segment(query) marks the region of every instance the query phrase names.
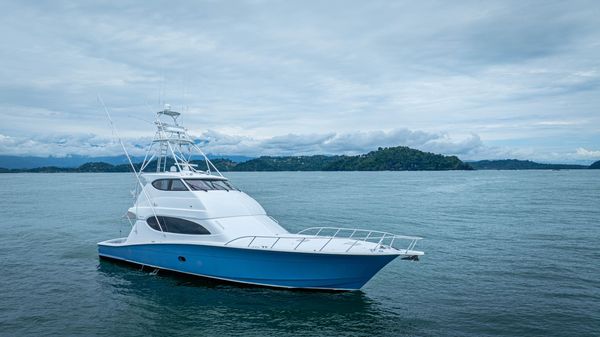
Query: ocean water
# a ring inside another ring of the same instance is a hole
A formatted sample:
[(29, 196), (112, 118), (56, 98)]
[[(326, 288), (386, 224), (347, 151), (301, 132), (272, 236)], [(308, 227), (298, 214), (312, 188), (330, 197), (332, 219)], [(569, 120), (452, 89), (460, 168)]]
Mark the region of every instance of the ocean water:
[(359, 292), (342, 293), (278, 290), (239, 286), (143, 270), (98, 260), (96, 242), (127, 235), (130, 226), (121, 217), (129, 206), (134, 180), (129, 174), (0, 174), (0, 336), (140, 336), (144, 335), (197, 336), (333, 336), (600, 336), (600, 170), (572, 171), (381, 172), (314, 172), (230, 173), (231, 182), (254, 197), (291, 232), (310, 226), (341, 226), (369, 228), (425, 237), (417, 247), (427, 253), (419, 262), (396, 260), (386, 267)]

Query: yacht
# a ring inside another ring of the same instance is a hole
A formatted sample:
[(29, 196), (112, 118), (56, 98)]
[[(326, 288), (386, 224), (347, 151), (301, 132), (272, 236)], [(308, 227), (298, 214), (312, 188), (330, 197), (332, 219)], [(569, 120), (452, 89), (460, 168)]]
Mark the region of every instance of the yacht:
[[(154, 123), (157, 129), (154, 139), (148, 147), (145, 158), (139, 169), (131, 165), (137, 180), (134, 205), (127, 210), (126, 218), (131, 222), (131, 230), (128, 236), (98, 243), (99, 258), (122, 261), (156, 270), (166, 270), (220, 280), (269, 287), (315, 289), (349, 291), (361, 289), (378, 271), (398, 257), (404, 260), (417, 260), (425, 253), (413, 249), (421, 237), (395, 235), (390, 233), (366, 229), (323, 227), (311, 227), (296, 233), (290, 233), (268, 214), (258, 202), (232, 184), (205, 155), (180, 122), (180, 114), (166, 106), (164, 110), (158, 112)], [(201, 160), (191, 160), (195, 154)]]

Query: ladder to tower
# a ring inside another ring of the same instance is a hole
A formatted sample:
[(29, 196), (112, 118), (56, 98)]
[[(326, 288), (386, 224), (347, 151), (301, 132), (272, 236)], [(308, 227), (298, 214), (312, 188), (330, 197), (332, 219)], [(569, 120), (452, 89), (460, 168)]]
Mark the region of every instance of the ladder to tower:
[(168, 156), (169, 158), (168, 147), (167, 141), (163, 141), (159, 142), (158, 156), (157, 161), (157, 165), (156, 172), (161, 172), (161, 169), (164, 173), (166, 170), (167, 162)]

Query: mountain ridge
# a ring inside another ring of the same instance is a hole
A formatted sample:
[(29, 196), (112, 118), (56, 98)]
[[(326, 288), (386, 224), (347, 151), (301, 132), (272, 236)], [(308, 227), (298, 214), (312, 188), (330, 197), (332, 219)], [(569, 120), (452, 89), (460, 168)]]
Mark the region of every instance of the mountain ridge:
[[(246, 171), (379, 171), (464, 170), (545, 170), (578, 169), (600, 169), (600, 160), (590, 165), (540, 163), (528, 160), (507, 159), (471, 161), (461, 161), (457, 156), (447, 156), (418, 150), (403, 146), (381, 148), (364, 154), (352, 156), (346, 155), (276, 156), (263, 156), (256, 158), (241, 156), (233, 156), (221, 157), (209, 154), (209, 157), (218, 169), (225, 172)], [(20, 168), (0, 167), (0, 173), (6, 173), (29, 172), (33, 173), (86, 172), (127, 172), (131, 171), (125, 156), (112, 156), (113, 162), (106, 162), (97, 160), (86, 162), (78, 166), (68, 167), (63, 167), (52, 165), (30, 168)], [(198, 160), (191, 163), (202, 164), (203, 160)], [(142, 161), (141, 157), (133, 157), (137, 161)], [(136, 170), (142, 165), (137, 162)], [(5, 158), (10, 156), (0, 156)]]
[(573, 169), (586, 169), (590, 166), (585, 165), (569, 164), (554, 164), (540, 163), (528, 160), (506, 159), (502, 159), (500, 160), (489, 160), (471, 161), (467, 163), (477, 170), (548, 170)]
[[(49, 156), (48, 157), (32, 156), (0, 155), (0, 167), (8, 169), (34, 169), (44, 167), (77, 168), (82, 165), (93, 162), (103, 162), (114, 165), (127, 164), (128, 161), (125, 155), (90, 157), (92, 156), (73, 155), (61, 157)], [(236, 155), (223, 156), (208, 154), (209, 159), (226, 157), (234, 162), (240, 162), (249, 160), (255, 157)], [(143, 161), (144, 156), (133, 156), (132, 159), (134, 162)]]
[[(394, 147), (379, 148), (368, 153), (354, 156), (341, 155), (335, 156), (316, 155), (310, 156), (284, 156), (278, 157), (264, 156), (237, 163), (229, 159), (223, 158), (211, 160), (219, 170), (226, 171), (377, 171), (386, 170), (397, 171), (420, 170), (473, 170), (456, 156), (446, 156), (422, 151), (402, 146)], [(55, 166), (50, 166), (28, 169), (0, 169), (0, 172), (45, 172), (49, 173), (56, 172), (128, 172), (131, 168), (126, 164), (113, 165), (105, 162), (89, 162), (74, 168), (63, 168)], [(192, 163), (202, 163), (202, 161), (192, 161)], [(140, 168), (138, 163), (136, 168)]]

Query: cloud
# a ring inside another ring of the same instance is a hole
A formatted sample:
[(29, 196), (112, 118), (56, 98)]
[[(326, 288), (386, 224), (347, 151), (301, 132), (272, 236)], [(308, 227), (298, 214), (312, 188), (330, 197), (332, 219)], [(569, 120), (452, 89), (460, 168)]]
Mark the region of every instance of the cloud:
[(379, 147), (406, 146), (432, 152), (459, 155), (467, 154), (475, 151), (483, 146), (480, 137), (474, 134), (461, 139), (453, 138), (444, 133), (430, 133), (405, 129), (396, 129), (388, 131), (360, 131), (345, 133), (306, 134), (290, 134), (260, 139), (249, 137), (236, 137), (211, 130), (201, 134), (199, 138), (207, 140), (202, 143), (206, 151), (215, 154), (240, 154), (252, 156), (269, 155), (301, 155), (324, 154), (346, 154), (351, 155), (364, 153), (375, 150)]
[[(432, 152), (461, 155), (472, 152), (483, 146), (478, 135), (471, 135), (463, 139), (454, 139), (448, 135), (403, 129), (396, 129), (389, 131), (360, 131), (348, 133), (302, 134), (291, 134), (262, 138), (232, 135), (213, 130), (208, 130), (194, 137), (197, 143), (205, 152), (216, 155), (245, 155), (249, 156), (272, 155), (354, 154), (364, 153), (375, 150), (379, 147), (406, 146)], [(0, 154), (44, 156), (50, 154), (56, 157), (73, 155), (92, 156), (101, 156), (118, 155), (122, 153), (122, 149), (116, 140), (91, 134), (71, 135), (64, 134), (31, 138), (17, 138), (0, 134)], [(148, 137), (141, 138), (124, 138), (124, 142), (129, 152), (134, 155), (144, 155), (145, 147), (152, 139)]]
[[(91, 134), (81, 134), (77, 135), (69, 134), (41, 136), (33, 138), (17, 137), (13, 137), (0, 134), (0, 153), (4, 155), (54, 157), (64, 157), (73, 155), (88, 156), (92, 157), (120, 155), (123, 154), (122, 148), (116, 140)], [(124, 144), (131, 155), (141, 156), (145, 154), (145, 146), (150, 143), (151, 138), (145, 138), (129, 139), (125, 138)]]
[(542, 121), (535, 123), (536, 125), (547, 126), (566, 126), (577, 125), (582, 123), (581, 121), (571, 120), (553, 120), (549, 121)]
[[(490, 3), (487, 12), (482, 12), (471, 20), (469, 31), (463, 35), (468, 42), (467, 47), (463, 51), (471, 60), (476, 59), (482, 62), (511, 63), (550, 56), (560, 53), (569, 48), (576, 40), (576, 34), (585, 32), (584, 27), (577, 21), (580, 16), (573, 16), (561, 6), (553, 5), (546, 6), (543, 10), (535, 10), (538, 5), (533, 3), (516, 6), (512, 3), (501, 4), (497, 3)], [(548, 20), (551, 16), (553, 20)]]
[[(333, 133), (291, 134), (260, 138), (234, 134), (213, 130), (207, 130), (192, 136), (203, 152), (217, 156), (242, 155), (253, 157), (263, 156), (310, 155), (320, 154), (333, 155), (355, 155), (369, 152), (381, 147), (406, 146), (424, 151), (449, 155), (455, 155), (464, 160), (501, 159), (516, 159), (555, 163), (575, 163), (588, 164), (600, 158), (600, 150), (590, 150), (583, 148), (571, 149), (560, 151), (539, 152), (534, 148), (530, 148), (486, 145), (478, 134), (457, 135), (400, 129), (394, 129), (389, 131), (382, 130)], [(107, 137), (90, 134), (59, 134), (29, 138), (12, 137), (0, 134), (0, 153), (5, 155), (53, 157), (84, 156), (94, 157), (123, 155), (122, 146), (112, 137)], [(123, 141), (129, 153), (134, 156), (144, 156), (152, 137), (126, 137)]]
[(588, 150), (584, 148), (578, 148), (576, 151), (577, 156), (584, 158), (596, 159), (600, 159), (600, 150)]
[[(0, 133), (19, 145), (23, 153), (53, 154), (111, 152), (110, 131), (95, 97), (100, 92), (119, 122), (121, 133), (132, 142), (148, 133), (148, 125), (138, 122), (147, 118), (166, 101), (183, 109), (185, 123), (216, 152), (291, 154), (298, 153), (358, 153), (382, 146), (403, 144), (435, 152), (459, 154), (464, 157), (518, 155), (553, 158), (554, 154), (574, 153), (577, 148), (598, 148), (600, 117), (600, 22), (597, 18), (599, 2), (544, 2), (496, 1), (452, 3), (437, 1), (404, 3), (379, 1), (361, 2), (332, 1), (307, 3), (270, 1), (190, 2), (172, 6), (166, 3), (122, 1), (116, 4), (58, 2), (50, 4), (39, 2), (14, 2), (4, 4), (0, 16), (0, 119)], [(60, 145), (55, 135), (68, 135)], [(2, 153), (17, 151), (4, 145)]]

